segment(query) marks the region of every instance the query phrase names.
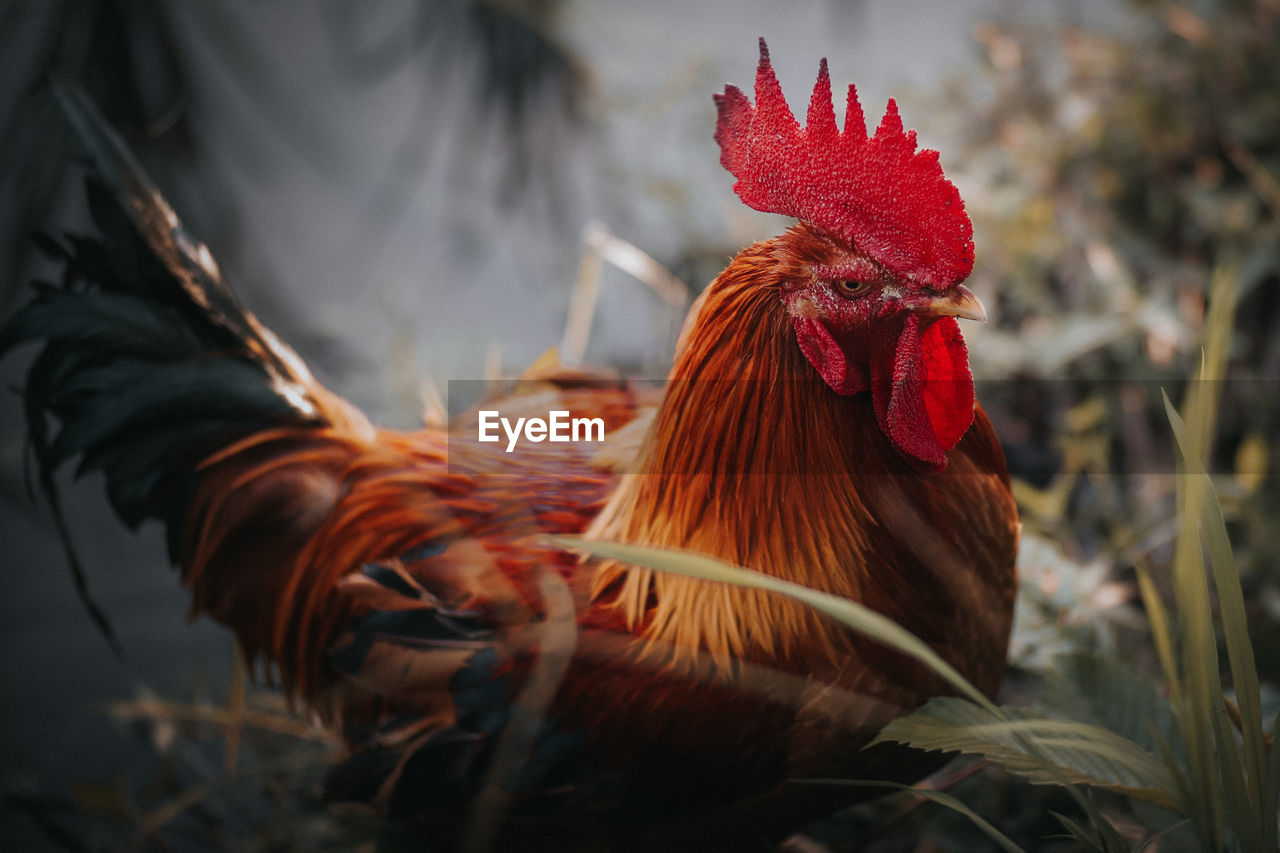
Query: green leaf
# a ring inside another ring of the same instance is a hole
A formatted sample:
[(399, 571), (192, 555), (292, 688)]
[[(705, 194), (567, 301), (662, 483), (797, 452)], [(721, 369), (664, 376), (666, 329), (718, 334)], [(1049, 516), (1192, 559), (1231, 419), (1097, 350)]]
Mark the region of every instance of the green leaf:
[(1176, 780), (1161, 760), (1124, 737), (1099, 726), (1048, 717), (1019, 708), (1002, 707), (997, 714), (956, 697), (935, 697), (915, 712), (890, 722), (872, 744), (891, 740), (926, 750), (954, 751), (984, 756), (1037, 784), (1083, 784), (1115, 791), (1167, 808), (1183, 811)]

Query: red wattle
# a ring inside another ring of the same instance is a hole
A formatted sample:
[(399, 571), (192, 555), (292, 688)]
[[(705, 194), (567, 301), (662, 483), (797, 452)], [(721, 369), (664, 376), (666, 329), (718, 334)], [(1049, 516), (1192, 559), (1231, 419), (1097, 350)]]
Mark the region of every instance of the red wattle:
[(947, 466), (946, 451), (954, 447), (972, 423), (974, 415), (974, 397), (972, 376), (968, 368), (967, 351), (954, 318), (946, 317), (935, 321), (921, 334), (921, 317), (912, 315), (907, 317), (891, 358), (883, 357), (873, 360), (871, 382), (874, 406), (880, 426), (901, 451), (939, 472)]
[(924, 403), (936, 438), (944, 451), (953, 448), (968, 430), (974, 419), (974, 384), (968, 361), (967, 349), (955, 317), (944, 317), (933, 322), (924, 333), (922, 347), (925, 380), (924, 389)]
[(793, 325), (796, 331), (798, 346), (829, 387), (837, 393), (848, 396), (868, 389), (867, 370), (851, 366), (845, 352), (822, 321), (804, 317), (793, 317)]

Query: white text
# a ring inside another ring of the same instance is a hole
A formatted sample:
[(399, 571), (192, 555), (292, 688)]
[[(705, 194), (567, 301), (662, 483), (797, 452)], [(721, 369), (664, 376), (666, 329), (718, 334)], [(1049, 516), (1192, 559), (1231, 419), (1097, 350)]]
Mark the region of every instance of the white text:
[(514, 424), (495, 410), (480, 410), (478, 425), (478, 441), (483, 442), (498, 442), (501, 438), (498, 431), (499, 425), (507, 438), (506, 452), (513, 452), (522, 434), (526, 441), (537, 443), (544, 441), (556, 442), (603, 441), (605, 429), (603, 418), (571, 418), (568, 410), (549, 411), (547, 419), (535, 417), (529, 418), (517, 418)]

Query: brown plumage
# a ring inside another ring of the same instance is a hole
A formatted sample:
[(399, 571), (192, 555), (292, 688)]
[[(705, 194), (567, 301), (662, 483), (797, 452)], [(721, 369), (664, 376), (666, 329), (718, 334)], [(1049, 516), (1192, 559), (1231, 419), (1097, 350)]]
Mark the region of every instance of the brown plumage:
[[(1014, 513), (999, 445), (982, 411), (961, 445), (950, 454), (947, 473), (927, 477), (893, 448), (877, 426), (866, 395), (833, 395), (803, 357), (779, 297), (779, 269), (812, 252), (829, 251), (815, 233), (798, 227), (780, 238), (745, 249), (701, 297), (651, 434), (636, 467), (647, 475), (626, 478), (588, 530), (593, 537), (695, 550), (874, 606), (925, 638), (937, 632), (935, 616), (960, 604), (980, 619), (1010, 606)], [(821, 649), (825, 667), (843, 667), (849, 634), (803, 606), (757, 590), (712, 586), (680, 577), (609, 564), (597, 574), (596, 590), (619, 587), (618, 605), (641, 631), (685, 647), (705, 647), (722, 655), (784, 657), (798, 648)], [(991, 671), (973, 674), (983, 689), (994, 690), (1003, 671), (1004, 640), (996, 628), (989, 647), (974, 658), (991, 662)], [(974, 652), (964, 634), (938, 638), (944, 648), (957, 641)], [(715, 610), (734, 613), (734, 619), (715, 622)]]
[[(605, 420), (609, 435), (645, 430), (631, 460), (625, 444), (604, 455), (588, 444), (525, 444), (515, 452), (475, 441), (475, 411), (442, 428), (410, 434), (381, 430), (313, 379), (299, 358), (238, 305), (202, 246), (193, 241), (118, 143), (74, 92), (61, 96), (98, 166), (90, 198), (106, 245), (49, 246), (68, 263), (69, 290), (47, 290), (5, 325), (0, 350), (34, 337), (48, 340), (26, 388), (35, 450), (46, 472), (75, 454), (107, 473), (110, 494), (123, 519), (162, 518), (195, 611), (232, 627), (250, 660), (274, 666), (288, 694), (346, 734), (352, 753), (329, 777), (333, 797), (373, 801), (394, 816), (423, 816), (452, 838), (489, 837), (498, 818), (577, 828), (678, 818), (747, 801), (732, 819), (785, 830), (835, 804), (827, 796), (776, 788), (789, 777), (915, 778), (932, 763), (894, 750), (859, 751), (884, 723), (945, 689), (923, 668), (787, 599), (610, 562), (585, 562), (549, 543), (548, 532), (695, 550), (867, 604), (915, 632), (989, 695), (1002, 678), (1012, 613), (1017, 519), (999, 444), (984, 413), (972, 403), (972, 382), (954, 318), (982, 315), (975, 298), (958, 283), (971, 263), (968, 223), (952, 209), (921, 221), (947, 223), (945, 236), (912, 235), (910, 252), (882, 252), (883, 232), (862, 236), (860, 183), (838, 198), (773, 187), (748, 150), (760, 133), (793, 181), (805, 180), (803, 147), (833, 144), (834, 125), (777, 148), (778, 104), (761, 96), (758, 115), (740, 93), (722, 98), (720, 140), (744, 198), (759, 207), (782, 203), (803, 221), (776, 238), (744, 249), (694, 305), (667, 385), (657, 395), (601, 374), (544, 369), (489, 406), (509, 412), (565, 410)], [(850, 135), (845, 158), (879, 144), (883, 162), (907, 164), (915, 208), (960, 203), (938, 169), (888, 117), (870, 144)], [(709, 843), (684, 819), (674, 837)], [(772, 91), (766, 53), (756, 91)], [(933, 274), (920, 273), (920, 258), (941, 258)], [(62, 428), (48, 436), (47, 414)]]

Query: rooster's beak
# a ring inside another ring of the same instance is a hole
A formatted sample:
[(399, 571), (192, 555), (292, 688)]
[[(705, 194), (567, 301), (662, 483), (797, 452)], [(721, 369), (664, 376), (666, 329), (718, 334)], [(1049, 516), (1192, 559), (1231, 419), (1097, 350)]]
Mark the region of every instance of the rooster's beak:
[(976, 295), (969, 289), (961, 285), (956, 285), (943, 292), (931, 296), (911, 307), (916, 313), (942, 317), (949, 316), (981, 322), (985, 322), (987, 317), (984, 307)]

